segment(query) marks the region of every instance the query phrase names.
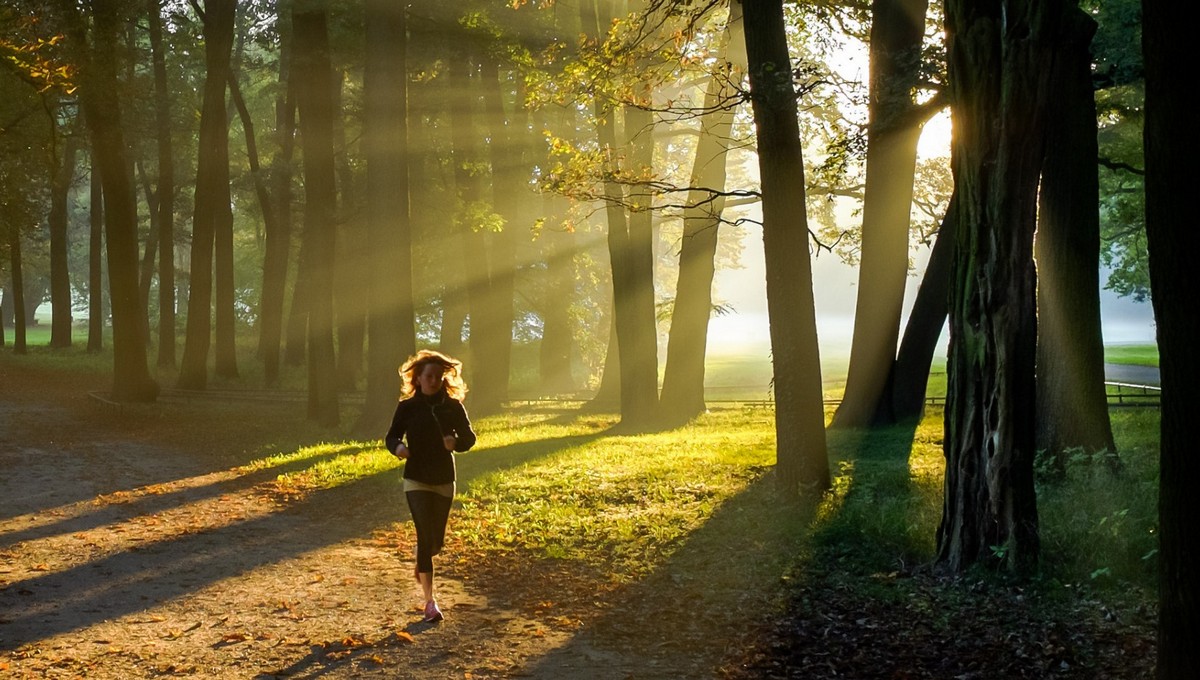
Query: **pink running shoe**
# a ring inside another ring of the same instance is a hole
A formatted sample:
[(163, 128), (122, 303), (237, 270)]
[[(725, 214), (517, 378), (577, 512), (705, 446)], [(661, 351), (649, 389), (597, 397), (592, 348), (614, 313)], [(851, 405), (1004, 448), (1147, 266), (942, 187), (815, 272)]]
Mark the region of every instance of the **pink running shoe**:
[(424, 615), (424, 622), (429, 623), (433, 623), (443, 621), (444, 617), (435, 600), (430, 600), (425, 604)]

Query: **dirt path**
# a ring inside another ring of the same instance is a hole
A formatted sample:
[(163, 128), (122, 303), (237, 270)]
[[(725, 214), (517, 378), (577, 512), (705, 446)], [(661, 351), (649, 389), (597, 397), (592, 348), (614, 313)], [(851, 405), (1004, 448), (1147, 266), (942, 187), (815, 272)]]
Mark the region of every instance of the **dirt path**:
[[(609, 645), (595, 644), (583, 627), (601, 616), (602, 602), (555, 606), (555, 587), (587, 588), (586, 574), (561, 572), (559, 585), (547, 573), (523, 573), (521, 560), (478, 573), (468, 564), (439, 565), (439, 599), (448, 616), (440, 626), (421, 623), (418, 591), (411, 577), (411, 541), (394, 478), (372, 480), (314, 493), (303, 502), (282, 505), (263, 489), (280, 470), (252, 471), (243, 467), (257, 452), (230, 449), (221, 432), (253, 421), (265, 429), (288, 426), (296, 407), (237, 406), (214, 419), (169, 404), (113, 415), (85, 398), (88, 385), (0, 365), (0, 576), (0, 675), (7, 677), (349, 677), (558, 678), (691, 677), (707, 659), (668, 647), (647, 658), (645, 637), (655, 622), (608, 623)], [(642, 641), (619, 652), (621, 639)]]

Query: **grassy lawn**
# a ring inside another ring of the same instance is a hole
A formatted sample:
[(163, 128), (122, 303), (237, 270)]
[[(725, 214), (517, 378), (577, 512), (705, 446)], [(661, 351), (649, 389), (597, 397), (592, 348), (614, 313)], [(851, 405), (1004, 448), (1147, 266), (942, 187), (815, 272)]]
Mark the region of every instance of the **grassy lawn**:
[(1110, 363), (1158, 367), (1159, 363), (1158, 350), (1157, 345), (1152, 344), (1144, 345), (1111, 345), (1105, 347), (1105, 361)]

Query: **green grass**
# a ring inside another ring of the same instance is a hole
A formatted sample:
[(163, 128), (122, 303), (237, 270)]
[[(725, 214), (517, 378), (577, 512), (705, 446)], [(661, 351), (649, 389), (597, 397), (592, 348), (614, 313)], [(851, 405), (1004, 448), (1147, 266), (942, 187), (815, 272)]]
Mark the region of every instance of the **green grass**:
[[(780, 552), (755, 568), (777, 569), (799, 560), (828, 559), (859, 565), (866, 571), (886, 571), (931, 561), (941, 509), (943, 463), (941, 411), (933, 408), (915, 430), (900, 427), (871, 431), (829, 431), (827, 440), (834, 487), (809, 513), (777, 500), (769, 484), (775, 459), (772, 409), (722, 403), (687, 426), (665, 432), (636, 435), (614, 435), (615, 414), (587, 414), (571, 406), (524, 408), (476, 420), (481, 443), (459, 458), (461, 509), (455, 514), (454, 532), (473, 551), (498, 553), (519, 550), (541, 557), (609, 567), (620, 579), (653, 573), (691, 543), (758, 542)], [(1111, 416), (1125, 470), (1117, 476), (1085, 455), (1074, 458), (1064, 481), (1039, 484), (1043, 576), (1063, 582), (1086, 583), (1118, 592), (1129, 587), (1152, 590), (1156, 557), (1158, 412), (1150, 409), (1114, 409)], [(341, 440), (331, 431), (331, 441), (277, 451), (251, 467), (280, 469), (275, 488), (286, 496), (397, 472), (401, 464), (374, 442)], [(102, 371), (111, 365), (79, 349), (57, 352), (33, 347), (30, 356), (2, 360), (35, 362), (61, 370)], [(746, 376), (747, 367), (732, 359), (721, 365), (728, 375)], [(929, 393), (936, 393), (945, 376), (934, 368)]]
[(1159, 363), (1158, 349), (1156, 344), (1147, 345), (1111, 345), (1105, 347), (1104, 360), (1110, 363), (1158, 367)]

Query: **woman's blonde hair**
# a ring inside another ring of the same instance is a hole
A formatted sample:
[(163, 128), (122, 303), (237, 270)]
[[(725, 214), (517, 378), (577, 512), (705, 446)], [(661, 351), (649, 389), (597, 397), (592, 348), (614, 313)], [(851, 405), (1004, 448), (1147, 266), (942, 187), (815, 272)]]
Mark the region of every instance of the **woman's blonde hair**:
[(462, 361), (437, 351), (431, 350), (420, 350), (414, 355), (408, 358), (399, 370), (402, 382), (401, 399), (414, 395), (418, 388), (416, 379), (428, 364), (439, 364), (443, 370), (443, 386), (449, 397), (460, 401), (464, 399), (468, 390), (462, 375)]

